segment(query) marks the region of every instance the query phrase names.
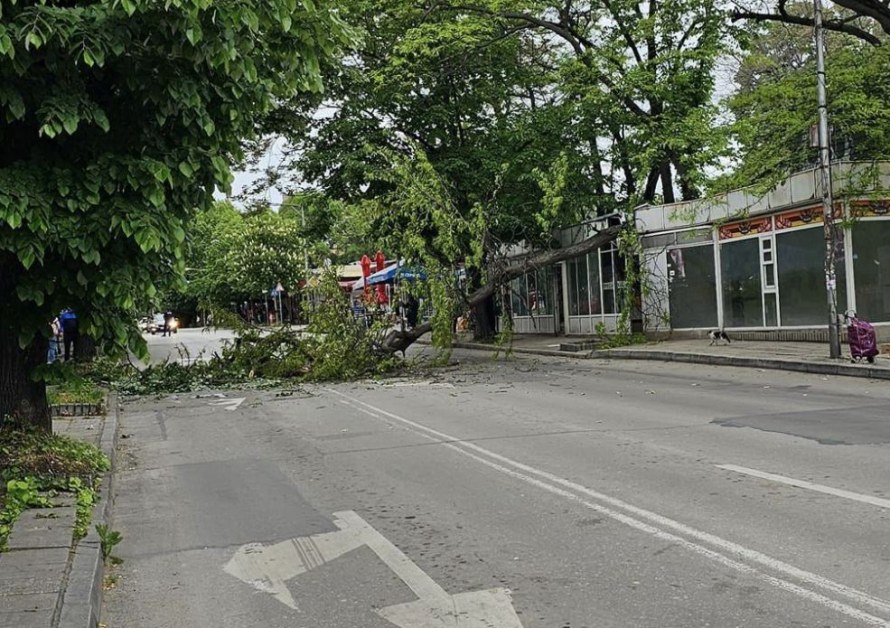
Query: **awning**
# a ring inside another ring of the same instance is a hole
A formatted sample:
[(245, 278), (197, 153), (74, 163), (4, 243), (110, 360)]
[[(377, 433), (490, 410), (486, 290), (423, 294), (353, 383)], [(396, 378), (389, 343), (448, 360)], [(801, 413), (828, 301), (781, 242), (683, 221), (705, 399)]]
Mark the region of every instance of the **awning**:
[[(382, 270), (372, 274), (367, 279), (367, 285), (374, 285), (391, 281), (397, 278), (403, 280), (413, 281), (418, 279), (421, 280), (426, 280), (426, 275), (423, 269), (401, 266), (398, 264), (394, 264)], [(352, 291), (361, 290), (366, 286), (364, 278), (360, 278), (352, 284)]]

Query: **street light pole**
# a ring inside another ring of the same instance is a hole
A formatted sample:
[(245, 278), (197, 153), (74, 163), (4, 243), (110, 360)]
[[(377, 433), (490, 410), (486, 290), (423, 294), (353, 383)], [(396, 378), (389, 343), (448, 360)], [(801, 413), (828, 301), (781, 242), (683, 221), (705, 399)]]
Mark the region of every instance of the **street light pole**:
[(830, 147), (826, 89), (824, 47), (824, 32), (822, 20), (822, 0), (814, 0), (814, 10), (815, 42), (817, 66), (817, 88), (819, 115), (819, 142), (825, 252), (824, 267), (829, 319), (829, 332), (830, 358), (841, 358), (840, 337), (837, 307), (836, 250), (836, 233), (834, 225), (833, 196), (832, 192)]

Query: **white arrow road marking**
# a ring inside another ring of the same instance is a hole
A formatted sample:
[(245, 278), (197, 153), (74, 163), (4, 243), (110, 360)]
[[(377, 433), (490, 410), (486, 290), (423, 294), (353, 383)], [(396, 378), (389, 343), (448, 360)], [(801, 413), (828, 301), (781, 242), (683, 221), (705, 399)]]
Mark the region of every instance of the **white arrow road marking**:
[(237, 409), (247, 398), (232, 398), (210, 403), (209, 405), (214, 406), (218, 406), (228, 411), (233, 411)]
[(395, 546), (354, 512), (334, 512), (334, 523), (340, 530), (289, 540), (272, 545), (250, 544), (241, 547), (224, 567), (224, 571), (261, 591), (267, 592), (291, 609), (297, 606), (285, 582), (362, 546), (368, 546), (418, 597), (416, 601), (375, 610), (379, 615), (391, 623), (404, 628), (426, 627), (431, 628), (512, 628), (523, 628), (513, 608), (509, 590), (500, 588), (450, 595)]
[(789, 477), (783, 476), (735, 465), (726, 464), (724, 465), (715, 465), (719, 468), (775, 482), (806, 489), (890, 509), (890, 500), (848, 491)]

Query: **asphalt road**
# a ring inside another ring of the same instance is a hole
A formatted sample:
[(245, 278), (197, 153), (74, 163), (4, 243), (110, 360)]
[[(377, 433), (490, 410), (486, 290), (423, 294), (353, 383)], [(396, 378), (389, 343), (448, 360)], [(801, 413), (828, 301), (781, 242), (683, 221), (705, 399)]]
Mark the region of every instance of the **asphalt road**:
[(144, 334), (150, 353), (150, 364), (158, 364), (168, 361), (178, 361), (184, 363), (204, 356), (208, 356), (222, 348), (224, 341), (234, 339), (233, 331), (222, 329), (184, 328), (169, 336)]
[(884, 383), (786, 373), (690, 365), (531, 359), (496, 361), (481, 353), (454, 353), (462, 363), (412, 380), (302, 387), (289, 391), (226, 392), (224, 397), (191, 394), (127, 403), (122, 418), (121, 454), (115, 480), (114, 527), (123, 533), (116, 587), (106, 592), (104, 621), (108, 628), (214, 627), (371, 628), (399, 625), (508, 628), (889, 626), (890, 619), (890, 388)]

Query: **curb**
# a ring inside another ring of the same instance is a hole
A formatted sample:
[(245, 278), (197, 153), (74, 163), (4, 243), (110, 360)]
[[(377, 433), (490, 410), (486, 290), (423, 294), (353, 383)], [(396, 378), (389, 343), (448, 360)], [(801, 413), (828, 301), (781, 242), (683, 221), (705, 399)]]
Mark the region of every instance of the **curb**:
[(734, 356), (682, 353), (666, 351), (651, 351), (612, 349), (593, 351), (589, 357), (634, 360), (644, 360), (687, 363), (780, 370), (828, 375), (890, 380), (890, 369), (878, 368), (871, 366), (834, 363), (804, 362), (774, 358), (754, 358)]
[(72, 557), (67, 579), (59, 603), (58, 621), (54, 623), (53, 628), (96, 628), (99, 624), (102, 603), (104, 574), (104, 561), (102, 555), (100, 538), (94, 526), (99, 523), (111, 525), (112, 503), (112, 482), (117, 442), (119, 411), (119, 402), (116, 394), (111, 393), (108, 398), (107, 413), (99, 446), (111, 462), (110, 469), (102, 475), (98, 501), (94, 507), (91, 526), (86, 536), (78, 542), (71, 552)]
[(451, 345), (454, 348), (476, 350), (503, 353), (510, 353), (536, 355), (578, 359), (591, 359), (591, 351), (584, 351), (578, 352), (543, 349), (538, 349), (511, 347), (502, 347), (479, 343), (456, 342)]

